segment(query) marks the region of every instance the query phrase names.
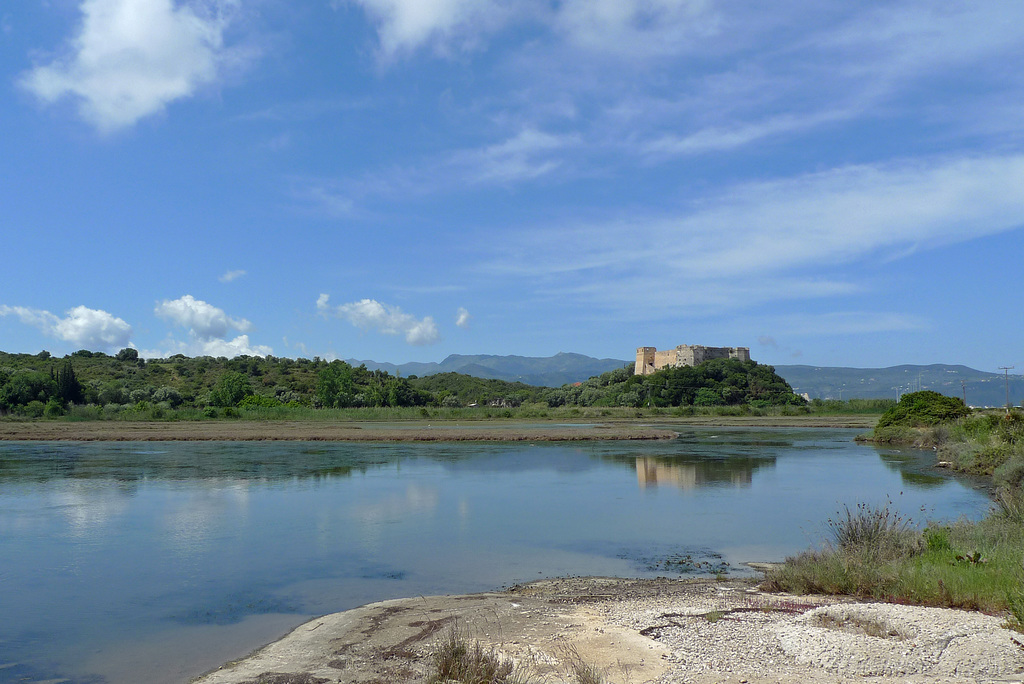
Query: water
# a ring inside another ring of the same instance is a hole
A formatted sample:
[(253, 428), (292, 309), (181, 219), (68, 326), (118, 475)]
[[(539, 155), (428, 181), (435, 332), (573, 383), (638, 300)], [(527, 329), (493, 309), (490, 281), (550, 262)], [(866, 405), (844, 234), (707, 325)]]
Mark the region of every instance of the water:
[(855, 444), (850, 430), (680, 428), (680, 439), (669, 442), (378, 444), (354, 443), (0, 443), (0, 683), (64, 678), (75, 683), (182, 682), (279, 636), (310, 617), (392, 597), (484, 591), (545, 577), (571, 574), (633, 576), (720, 572), (750, 575), (743, 562), (782, 559), (823, 539), (823, 522), (845, 503), (893, 501), (898, 510), (916, 519), (979, 518), (989, 507), (984, 494), (931, 470), (932, 453), (875, 449)]

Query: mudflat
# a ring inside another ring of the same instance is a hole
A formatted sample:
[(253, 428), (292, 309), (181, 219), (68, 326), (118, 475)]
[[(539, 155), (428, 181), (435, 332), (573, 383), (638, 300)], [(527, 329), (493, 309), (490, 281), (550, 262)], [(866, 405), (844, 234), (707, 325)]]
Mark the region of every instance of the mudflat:
[(565, 441), (588, 440), (649, 440), (672, 439), (677, 434), (669, 425), (711, 426), (871, 428), (877, 420), (876, 416), (848, 415), (850, 416), (706, 417), (666, 418), (545, 424), (520, 421), (432, 421), (428, 419), (395, 423), (317, 421), (309, 420), (114, 421), (0, 420), (0, 440), (61, 441), (263, 441), (268, 440), (321, 441)]

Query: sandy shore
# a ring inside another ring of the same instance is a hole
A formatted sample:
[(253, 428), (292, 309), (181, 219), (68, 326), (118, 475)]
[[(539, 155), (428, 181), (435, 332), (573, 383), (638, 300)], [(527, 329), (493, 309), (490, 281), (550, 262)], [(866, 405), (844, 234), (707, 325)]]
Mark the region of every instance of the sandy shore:
[(874, 426), (875, 416), (796, 416), (792, 417), (711, 417), (646, 420), (540, 424), (511, 421), (411, 421), (396, 423), (266, 420), (168, 421), (92, 421), (0, 420), (0, 440), (61, 441), (252, 441), (275, 440), (320, 441), (564, 441), (587, 440), (654, 440), (675, 438), (676, 432), (667, 424), (678, 425), (733, 427), (803, 427), (864, 428)]
[(521, 667), (534, 681), (549, 684), (571, 682), (568, 663), (576, 657), (600, 670), (609, 684), (749, 683), (762, 682), (1020, 682), (1024, 671), (1024, 636), (1002, 628), (1002, 618), (952, 610), (857, 602), (836, 597), (803, 597), (762, 593), (751, 582), (710, 580), (572, 578), (541, 581), (499, 592), (465, 596), (422, 597), (387, 601), (312, 620), (278, 641), (237, 662), (230, 663), (196, 681), (200, 684), (338, 684), (420, 683), (426, 680), (434, 647), (453, 627)]

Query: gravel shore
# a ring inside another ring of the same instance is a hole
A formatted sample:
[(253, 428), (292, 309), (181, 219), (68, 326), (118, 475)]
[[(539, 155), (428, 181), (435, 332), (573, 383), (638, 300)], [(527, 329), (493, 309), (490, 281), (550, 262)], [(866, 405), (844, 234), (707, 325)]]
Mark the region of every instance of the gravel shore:
[(513, 661), (537, 682), (556, 684), (571, 682), (568, 662), (577, 657), (601, 670), (609, 684), (754, 683), (781, 682), (1024, 682), (1024, 636), (1003, 628), (1002, 618), (954, 610), (855, 602), (847, 598), (795, 596), (763, 593), (750, 582), (709, 580), (570, 578), (535, 582), (505, 591), (466, 596), (424, 597), (387, 601), (313, 620), (241, 661), (229, 664), (197, 680), (198, 684), (368, 684), (425, 682), (434, 645), (453, 628)]

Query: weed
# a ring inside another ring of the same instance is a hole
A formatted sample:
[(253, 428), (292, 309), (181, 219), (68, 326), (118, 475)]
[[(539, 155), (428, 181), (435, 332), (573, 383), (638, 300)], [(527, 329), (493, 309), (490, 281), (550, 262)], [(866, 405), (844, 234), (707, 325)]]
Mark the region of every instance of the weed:
[(575, 684), (605, 684), (605, 679), (601, 671), (594, 665), (585, 661), (579, 653), (575, 646), (569, 646), (564, 650), (566, 662), (568, 662), (570, 673), (574, 679)]
[(1024, 524), (1024, 489), (1018, 487), (1014, 488), (1010, 487), (1004, 487), (999, 489), (995, 497), (996, 509), (995, 514), (999, 517), (1008, 521), (1019, 525)]
[(724, 615), (722, 611), (717, 610), (713, 610), (705, 614), (704, 616), (707, 621), (708, 622), (713, 624), (721, 620)]
[(428, 684), (456, 683), (461, 684), (518, 684), (525, 681), (521, 675), (515, 674), (512, 662), (489, 650), (485, 651), (478, 641), (470, 645), (466, 637), (457, 626), (452, 626), (433, 654), (435, 670), (428, 679)]
[(836, 519), (828, 519), (827, 524), (838, 550), (848, 552), (871, 551), (880, 558), (885, 559), (897, 558), (911, 555), (918, 550), (920, 535), (913, 530), (911, 521), (890, 509), (891, 501), (887, 501), (884, 507), (873, 507), (861, 502), (853, 511), (847, 505)]

